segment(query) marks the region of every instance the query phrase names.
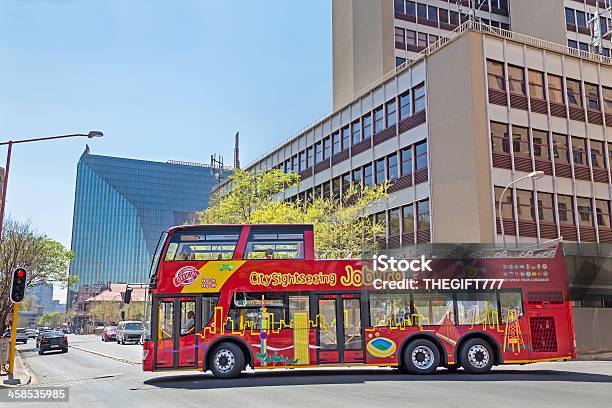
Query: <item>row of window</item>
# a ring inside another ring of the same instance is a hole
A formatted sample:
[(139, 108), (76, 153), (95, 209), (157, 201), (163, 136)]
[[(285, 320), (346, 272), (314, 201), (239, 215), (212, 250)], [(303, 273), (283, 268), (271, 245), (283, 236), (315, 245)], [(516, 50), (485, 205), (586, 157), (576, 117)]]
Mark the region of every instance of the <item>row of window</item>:
[(395, 27), (395, 41), (396, 45), (401, 44), (404, 48), (406, 45), (415, 46), (421, 48), (425, 48), (434, 43), (440, 38), (436, 35), (419, 32), (413, 30), (405, 29), (399, 27)]
[[(599, 228), (610, 228), (611, 224), (610, 213), (610, 201), (581, 197), (574, 197), (567, 195), (537, 192), (537, 204), (534, 191), (517, 189), (514, 191), (510, 189), (505, 192), (502, 208), (502, 217), (506, 219), (515, 219), (513, 208), (514, 196), (516, 194), (516, 212), (519, 221), (535, 222), (537, 217), (540, 223), (567, 225), (573, 226), (578, 225), (586, 227), (594, 227), (596, 221)], [(496, 200), (496, 209), (499, 204), (499, 199), (504, 188), (495, 186)]]
[[(594, 16), (590, 13), (581, 11), (566, 7), (565, 10), (565, 16), (566, 24), (576, 26), (582, 28), (587, 28), (595, 30), (595, 23)], [(607, 33), (609, 28), (612, 28), (612, 20), (604, 16), (599, 16), (599, 27), (602, 34)]]
[[(579, 108), (584, 108), (583, 95), (586, 100), (586, 105), (589, 110), (601, 111), (601, 105), (598, 85), (586, 82), (582, 84), (580, 80), (563, 77), (547, 73), (547, 85), (543, 72), (507, 64), (508, 76), (508, 85), (510, 93), (526, 96), (528, 86), (530, 98), (546, 100), (546, 85), (548, 89), (548, 97), (551, 103), (565, 104), (566, 99), (569, 105)], [(506, 92), (506, 85), (504, 63), (492, 60), (487, 60), (488, 78), (488, 88)], [(605, 113), (612, 114), (612, 88), (602, 86), (603, 102)]]
[[(523, 300), (520, 290), (504, 290), (481, 292), (455, 292), (411, 291), (388, 293), (371, 293), (367, 296), (369, 321), (363, 326), (374, 327), (404, 325), (442, 325), (446, 324), (467, 325), (475, 325), (495, 321), (494, 315), (498, 317), (498, 323), (507, 323), (510, 309), (516, 311), (518, 316), (523, 316)], [(316, 317), (311, 309), (311, 294), (300, 292), (272, 293), (250, 292), (248, 293), (236, 293), (229, 311), (229, 327), (233, 323), (236, 330), (259, 329), (262, 323), (261, 306), (265, 304), (269, 327), (277, 330), (281, 328), (281, 319), (285, 324), (286, 329), (294, 319), (296, 313), (304, 313), (309, 320), (316, 321)], [(318, 299), (320, 320), (329, 313), (321, 307), (326, 307), (324, 299)], [(355, 304), (344, 304), (346, 318), (347, 306), (358, 312), (361, 306), (358, 298), (354, 298)], [(208, 321), (211, 309), (201, 316), (203, 323)], [(335, 304), (329, 316), (335, 319)], [(356, 317), (360, 320), (357, 312)], [(357, 321), (356, 325), (361, 326)]]
[[(589, 166), (589, 154), (590, 156), (590, 167), (595, 168), (606, 169), (605, 150), (604, 142), (600, 141), (550, 132), (544, 130), (532, 129), (531, 135), (528, 128), (512, 125), (512, 150), (515, 156), (520, 156), (551, 161), (551, 155), (549, 148), (552, 139), (552, 153), (556, 163), (568, 164), (572, 162), (577, 165)], [(505, 153), (509, 154), (511, 150), (508, 124), (495, 122), (491, 122), (491, 133), (492, 149), (494, 153)], [(612, 159), (612, 146), (608, 146), (608, 155)]]
[[(599, 52), (599, 48), (594, 46), (590, 46), (590, 44), (569, 39), (568, 40), (568, 47), (581, 50), (581, 51), (590, 52), (598, 54)], [(606, 47), (601, 47), (601, 54), (607, 57), (610, 57), (610, 49)]]
[(300, 152), (276, 167), (288, 173), (292, 171), (296, 173), (305, 170), (322, 161), (329, 160), (331, 156), (347, 149), (351, 146), (361, 142), (404, 119), (425, 109), (425, 86), (424, 82), (390, 100), (358, 119), (327, 136), (320, 141)]
[(431, 223), (430, 214), (430, 204), (429, 199), (425, 199), (392, 209), (374, 214), (374, 222), (385, 225), (388, 236), (398, 236), (401, 234), (412, 234), (415, 230), (415, 225), (417, 231), (429, 231)]
[[(425, 19), (434, 22), (439, 22), (448, 24), (457, 25), (466, 21), (467, 17), (465, 13), (461, 14), (459, 12), (451, 11), (445, 8), (440, 8), (415, 1), (407, 0), (394, 0), (394, 9), (395, 13), (403, 14), (421, 19)], [(508, 4), (507, 0), (491, 0), (490, 3), (492, 8), (500, 10), (508, 10)], [(488, 5), (489, 1), (487, 0), (475, 0), (478, 4), (476, 8), (482, 4)]]

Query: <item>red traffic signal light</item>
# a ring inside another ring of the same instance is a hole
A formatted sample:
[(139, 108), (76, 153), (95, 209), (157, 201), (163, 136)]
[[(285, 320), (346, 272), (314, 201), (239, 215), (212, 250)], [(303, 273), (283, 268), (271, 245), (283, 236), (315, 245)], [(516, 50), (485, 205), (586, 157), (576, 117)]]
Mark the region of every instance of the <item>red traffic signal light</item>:
[(24, 299), (27, 281), (27, 271), (23, 268), (18, 268), (13, 271), (11, 286), (10, 298), (12, 302), (17, 303), (21, 302)]

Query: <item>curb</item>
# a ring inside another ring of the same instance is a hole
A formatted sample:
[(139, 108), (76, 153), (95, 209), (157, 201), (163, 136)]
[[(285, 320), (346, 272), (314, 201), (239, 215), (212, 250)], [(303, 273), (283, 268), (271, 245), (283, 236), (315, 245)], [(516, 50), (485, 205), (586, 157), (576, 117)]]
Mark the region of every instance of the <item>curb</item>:
[(134, 361), (118, 357), (92, 350), (80, 347), (80, 346), (69, 345), (70, 348), (73, 348), (81, 351), (86, 352), (97, 355), (117, 361), (130, 365), (138, 365), (143, 364), (139, 361)]

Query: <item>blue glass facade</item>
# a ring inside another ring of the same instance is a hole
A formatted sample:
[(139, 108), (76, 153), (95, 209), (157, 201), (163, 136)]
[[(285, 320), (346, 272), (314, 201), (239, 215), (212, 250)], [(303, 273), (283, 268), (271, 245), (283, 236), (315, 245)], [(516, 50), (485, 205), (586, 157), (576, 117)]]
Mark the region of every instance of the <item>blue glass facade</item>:
[[(215, 169), (205, 165), (166, 163), (93, 155), (86, 151), (78, 162), (72, 235), (72, 250), (75, 254), (70, 269), (70, 274), (79, 276), (79, 286), (97, 285), (108, 282), (146, 282), (151, 260), (161, 232), (171, 226), (183, 224), (194, 218), (196, 212), (207, 207), (211, 189), (216, 183)], [(229, 174), (225, 169), (223, 177)]]

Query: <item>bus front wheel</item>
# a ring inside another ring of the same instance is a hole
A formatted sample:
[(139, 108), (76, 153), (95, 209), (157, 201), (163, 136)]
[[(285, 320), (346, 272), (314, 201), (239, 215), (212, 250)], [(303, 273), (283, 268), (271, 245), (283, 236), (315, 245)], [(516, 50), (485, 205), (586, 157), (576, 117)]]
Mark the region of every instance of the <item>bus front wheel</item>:
[(210, 368), (214, 376), (218, 378), (235, 378), (239, 376), (245, 364), (245, 357), (240, 347), (234, 343), (228, 342), (220, 343), (213, 351), (210, 361)]
[(494, 356), (492, 348), (489, 342), (480, 338), (474, 338), (468, 340), (461, 348), (460, 356), (461, 365), (467, 373), (480, 374), (487, 373), (492, 368)]
[(418, 339), (409, 344), (404, 351), (403, 360), (406, 370), (414, 374), (430, 374), (435, 372), (440, 362), (440, 354), (438, 349), (431, 341), (424, 339)]

